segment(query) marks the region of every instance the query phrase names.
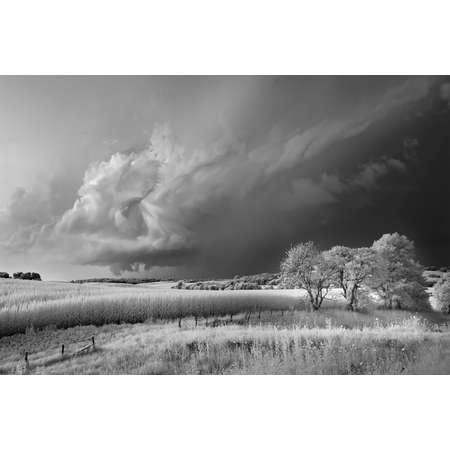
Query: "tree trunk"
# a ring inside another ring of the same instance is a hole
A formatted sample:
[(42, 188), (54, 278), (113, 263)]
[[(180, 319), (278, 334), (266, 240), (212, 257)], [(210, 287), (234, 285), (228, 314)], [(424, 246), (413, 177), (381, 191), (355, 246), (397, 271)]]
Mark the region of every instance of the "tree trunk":
[(356, 285), (354, 286), (353, 286), (350, 292), (350, 297), (349, 301), (347, 305), (347, 309), (350, 311), (354, 311), (357, 307), (357, 292), (358, 286)]
[(344, 271), (342, 270), (340, 270), (339, 275), (339, 283), (344, 295), (344, 298), (347, 298), (347, 286), (344, 282)]
[(317, 306), (314, 295), (313, 294), (311, 291), (307, 291), (310, 301), (310, 306), (311, 304), (312, 311), (316, 311), (318, 309)]

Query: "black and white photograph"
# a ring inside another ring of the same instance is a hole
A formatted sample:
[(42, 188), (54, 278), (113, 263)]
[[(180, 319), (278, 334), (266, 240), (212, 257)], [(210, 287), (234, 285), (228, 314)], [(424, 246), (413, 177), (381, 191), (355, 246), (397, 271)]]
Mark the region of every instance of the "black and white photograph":
[(450, 194), (448, 174), (450, 141), (450, 76), (248, 76), (24, 77), (0, 77), (2, 151), (0, 325), (1, 373), (39, 374), (448, 374), (450, 370), (450, 212), (444, 206)]
[[(316, 5), (312, 12), (291, 2), (218, 5), (201, 1), (190, 4), (172, 1), (163, 6), (131, 0), (125, 7), (116, 2), (67, 7), (52, 1), (5, 13), (0, 68), (0, 402), (4, 404), (1, 420), (9, 437), (0, 438), (0, 447), (11, 448), (10, 440), (25, 438), (28, 447), (52, 448), (50, 441), (67, 448), (141, 448), (144, 428), (153, 424), (147, 437), (155, 448), (289, 448), (295, 445), (324, 448), (368, 448), (443, 445), (441, 433), (445, 426), (446, 385), (450, 371), (450, 68), (440, 44), (448, 42), (443, 9), (417, 6), (369, 9), (356, 2)], [(432, 16), (435, 24), (421, 27)]]

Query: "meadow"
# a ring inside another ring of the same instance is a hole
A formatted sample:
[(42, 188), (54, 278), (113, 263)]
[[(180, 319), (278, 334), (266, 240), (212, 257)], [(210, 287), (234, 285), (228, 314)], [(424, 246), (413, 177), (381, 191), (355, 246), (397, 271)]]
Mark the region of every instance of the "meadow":
[[(0, 285), (0, 373), (111, 374), (389, 374), (450, 373), (450, 334), (448, 316), (438, 312), (389, 311), (367, 304), (358, 312), (346, 311), (338, 295), (325, 303), (320, 311), (311, 312), (302, 290), (212, 291), (174, 290), (170, 284), (129, 285), (101, 283), (81, 284), (11, 280), (1, 280)], [(90, 340), (95, 335), (96, 348), (81, 355), (74, 356), (75, 351)], [(23, 367), (24, 351), (29, 353), (29, 366)], [(61, 355), (61, 344), (65, 345), (66, 353)]]

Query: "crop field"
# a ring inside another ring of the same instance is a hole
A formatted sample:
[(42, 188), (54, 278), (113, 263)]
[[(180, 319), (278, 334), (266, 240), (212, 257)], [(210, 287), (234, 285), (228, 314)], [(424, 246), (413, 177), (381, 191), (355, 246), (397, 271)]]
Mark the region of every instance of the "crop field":
[(268, 310), (290, 310), (304, 305), (298, 301), (300, 293), (296, 290), (254, 291), (202, 291), (182, 292), (165, 287), (153, 289), (147, 287), (106, 284), (77, 285), (66, 283), (48, 283), (19, 281), (1, 281), (0, 288), (0, 337), (24, 332), (29, 328), (42, 328), (48, 326), (54, 326), (58, 328), (66, 328), (83, 325), (94, 325), (99, 326), (112, 323), (140, 323), (149, 320), (181, 320), (187, 317), (213, 318), (244, 313), (257, 313)]
[[(450, 332), (448, 316), (438, 312), (386, 311), (369, 304), (357, 312), (346, 311), (338, 293), (326, 302), (320, 311), (311, 312), (302, 290), (210, 291), (180, 290), (170, 288), (170, 282), (135, 285), (99, 283), (81, 284), (11, 280), (1, 280), (0, 285), (0, 373), (113, 374), (251, 374), (389, 374), (450, 373)], [(78, 355), (77, 350), (91, 340), (95, 336), (95, 347)], [(29, 354), (27, 366), (23, 365), (25, 351)], [(65, 344), (65, 354), (61, 353), (61, 344)]]

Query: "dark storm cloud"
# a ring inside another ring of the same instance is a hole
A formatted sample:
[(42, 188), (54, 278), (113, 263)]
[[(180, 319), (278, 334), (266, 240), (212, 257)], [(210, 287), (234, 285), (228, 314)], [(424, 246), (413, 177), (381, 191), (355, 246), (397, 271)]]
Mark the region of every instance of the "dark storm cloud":
[[(313, 238), (323, 245), (354, 240), (361, 244), (385, 231), (379, 217), (367, 224), (357, 225), (367, 220), (367, 210), (380, 215), (380, 202), (400, 179), (416, 186), (408, 177), (416, 170), (411, 152), (421, 152), (422, 148), (404, 148), (404, 139), (422, 139), (410, 133), (413, 126), (405, 125), (411, 117), (428, 117), (430, 89), (436, 81), (430, 78), (338, 77), (280, 78), (232, 79), (233, 89), (205, 96), (211, 99), (210, 119), (206, 110), (197, 109), (190, 127), (177, 125), (179, 118), (174, 119), (176, 134), (170, 125), (156, 126), (149, 142), (142, 150), (115, 153), (109, 159), (91, 164), (86, 172), (75, 203), (56, 215), (45, 210), (55, 201), (45, 201), (46, 208), (28, 209), (29, 220), (20, 222), (22, 230), (34, 227), (28, 244), (72, 259), (78, 263), (110, 266), (114, 272), (166, 266), (173, 266), (206, 274), (227, 274), (276, 269), (282, 252), (290, 243)], [(4, 213), (3, 223), (19, 223), (11, 211)], [(193, 88), (199, 89), (200, 78), (189, 82)], [(384, 220), (387, 225), (399, 225), (392, 217)], [(204, 86), (216, 86), (216, 81), (207, 79)], [(445, 102), (446, 88), (441, 87), (441, 100)]]

